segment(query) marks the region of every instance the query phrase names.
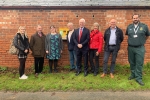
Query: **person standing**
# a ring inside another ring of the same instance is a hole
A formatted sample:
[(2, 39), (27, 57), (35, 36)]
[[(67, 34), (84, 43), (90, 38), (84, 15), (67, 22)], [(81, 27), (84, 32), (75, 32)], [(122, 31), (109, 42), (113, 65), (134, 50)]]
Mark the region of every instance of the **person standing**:
[(29, 52), (29, 40), (27, 36), (25, 27), (21, 26), (20, 26), (16, 35), (15, 35), (13, 43), (14, 43), (15, 47), (19, 50), (18, 57), (20, 65), (19, 66), (19, 72), (20, 76), (19, 79), (26, 79), (29, 77), (24, 74), (25, 72), (24, 73), (25, 69), (25, 64), (27, 56), (27, 55)]
[(71, 22), (67, 24), (67, 26), (69, 30), (67, 33), (67, 37), (68, 49), (69, 53), (70, 65), (70, 71), (72, 71), (76, 69), (77, 69), (76, 64), (77, 56), (76, 58), (76, 53), (74, 49), (75, 44), (73, 40), (73, 32), (74, 34), (73, 22), (72, 24)]
[[(99, 69), (99, 56), (102, 51), (103, 43), (103, 36), (101, 32), (100, 31), (100, 27), (98, 23), (94, 23), (92, 27), (92, 29), (90, 34), (90, 38), (89, 47), (90, 47), (89, 54), (89, 58), (91, 69), (91, 70), (94, 74), (95, 77), (98, 73)], [(95, 59), (95, 65), (93, 61), (93, 60)]]
[(79, 28), (74, 31), (74, 35), (73, 37), (75, 45), (75, 50), (77, 54), (77, 69), (76, 76), (78, 76), (81, 72), (81, 66), (82, 56), (84, 59), (84, 76), (87, 76), (88, 74), (88, 58), (89, 44), (90, 33), (89, 28), (88, 30), (85, 26), (84, 28), (85, 24), (85, 18), (84, 20), (83, 18), (79, 20)]
[(58, 72), (57, 68), (58, 64), (58, 59), (60, 59), (63, 47), (63, 43), (62, 38), (60, 34), (56, 32), (55, 26), (51, 25), (53, 26), (50, 26), (50, 34), (49, 32), (46, 36), (45, 42), (45, 46), (47, 57), (49, 60), (49, 66), (50, 68), (49, 73), (52, 73), (52, 68), (54, 62), (54, 72)]
[(138, 83), (143, 86), (144, 84), (142, 80), (142, 70), (144, 61), (145, 49), (144, 45), (146, 41), (150, 35), (149, 30), (146, 24), (140, 22), (140, 18), (138, 17), (141, 17), (137, 14), (135, 14), (132, 16), (133, 22), (133, 24), (131, 24), (128, 26), (126, 31), (126, 35), (128, 35), (128, 60), (130, 64), (131, 75), (130, 76), (128, 79), (131, 80), (131, 79), (135, 79), (137, 83)]
[(113, 78), (114, 78), (114, 70), (117, 56), (118, 52), (120, 49), (121, 42), (123, 41), (123, 34), (122, 30), (118, 27), (116, 26), (116, 22), (117, 23), (115, 19), (111, 19), (110, 23), (110, 27), (107, 29), (106, 30), (104, 34), (104, 39), (105, 43), (104, 50), (104, 54), (103, 69), (103, 74), (100, 76), (103, 77), (107, 74), (107, 67), (109, 56), (112, 55), (111, 63), (110, 68), (110, 77)]
[(45, 52), (45, 36), (43, 32), (42, 33), (42, 28), (39, 24), (37, 27), (36, 33), (31, 36), (30, 43), (30, 48), (32, 52), (32, 54), (34, 58), (34, 61), (35, 73), (36, 78), (40, 72), (41, 73), (43, 69), (44, 60)]

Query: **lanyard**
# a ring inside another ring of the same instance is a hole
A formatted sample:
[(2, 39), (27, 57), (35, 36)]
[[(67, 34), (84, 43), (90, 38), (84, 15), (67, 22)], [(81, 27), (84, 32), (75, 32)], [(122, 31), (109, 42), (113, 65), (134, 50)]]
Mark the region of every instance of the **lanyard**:
[(135, 28), (134, 29), (135, 34), (136, 34), (139, 28), (139, 26), (138, 26)]

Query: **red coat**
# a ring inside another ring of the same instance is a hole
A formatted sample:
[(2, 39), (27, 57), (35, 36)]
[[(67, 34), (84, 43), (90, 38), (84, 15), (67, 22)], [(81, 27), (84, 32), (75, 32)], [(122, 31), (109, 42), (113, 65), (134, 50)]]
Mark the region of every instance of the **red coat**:
[(98, 49), (99, 54), (102, 50), (103, 44), (103, 37), (102, 33), (97, 30), (96, 31), (92, 30), (90, 34), (90, 44), (89, 42), (90, 49)]

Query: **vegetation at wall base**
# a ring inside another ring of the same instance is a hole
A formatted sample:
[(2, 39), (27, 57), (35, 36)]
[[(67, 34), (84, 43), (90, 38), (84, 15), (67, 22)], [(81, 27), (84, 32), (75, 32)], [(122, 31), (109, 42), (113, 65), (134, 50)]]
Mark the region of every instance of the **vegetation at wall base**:
[(114, 75), (115, 75), (114, 79), (111, 79), (109, 75), (109, 74), (105, 77), (104, 78), (100, 78), (100, 74), (102, 74), (102, 67), (100, 67), (100, 72), (97, 76), (93, 76), (93, 73), (89, 73), (87, 77), (84, 77), (84, 73), (82, 72), (79, 76), (75, 76), (75, 73), (69, 71), (69, 66), (66, 66), (59, 68), (59, 72), (57, 73), (48, 73), (49, 71), (49, 67), (47, 66), (45, 66), (42, 74), (38, 74), (40, 75), (37, 77), (34, 76), (34, 72), (33, 67), (26, 69), (26, 74), (28, 75), (28, 79), (26, 80), (20, 80), (19, 77), (18, 69), (4, 67), (0, 66), (0, 91), (4, 91), (21, 92), (28, 92), (47, 91), (145, 91), (150, 90), (150, 83), (149, 79), (150, 75), (150, 63), (148, 63), (144, 65), (143, 72), (143, 81), (145, 84), (145, 86), (140, 86), (134, 79), (132, 80), (128, 80), (128, 78), (130, 75), (130, 69), (129, 65), (116, 65), (115, 71)]

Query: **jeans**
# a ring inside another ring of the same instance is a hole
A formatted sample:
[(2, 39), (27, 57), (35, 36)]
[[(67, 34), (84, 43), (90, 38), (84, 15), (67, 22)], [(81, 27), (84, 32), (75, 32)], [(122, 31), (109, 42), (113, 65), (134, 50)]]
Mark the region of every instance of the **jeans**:
[(105, 73), (107, 73), (107, 68), (108, 64), (107, 66), (108, 62), (108, 60), (111, 53), (112, 55), (112, 56), (110, 68), (110, 73), (114, 73), (115, 64), (118, 52), (116, 50), (115, 52), (115, 47), (117, 46), (109, 46), (109, 47), (108, 51), (104, 51), (104, 58), (103, 69), (103, 73), (107, 74)]
[(44, 57), (34, 57), (35, 69), (35, 73), (41, 73), (43, 69), (44, 59)]
[(75, 69), (73, 68), (77, 69), (76, 65), (78, 65), (76, 63), (77, 59), (76, 52), (74, 51), (69, 51), (69, 55), (70, 63), (70, 69)]
[[(100, 55), (96, 56), (96, 52), (99, 50), (95, 49), (90, 49), (89, 54), (89, 58), (91, 69), (92, 72), (97, 73), (98, 73), (99, 69), (99, 56)], [(93, 60), (95, 60), (95, 65), (93, 61)]]

